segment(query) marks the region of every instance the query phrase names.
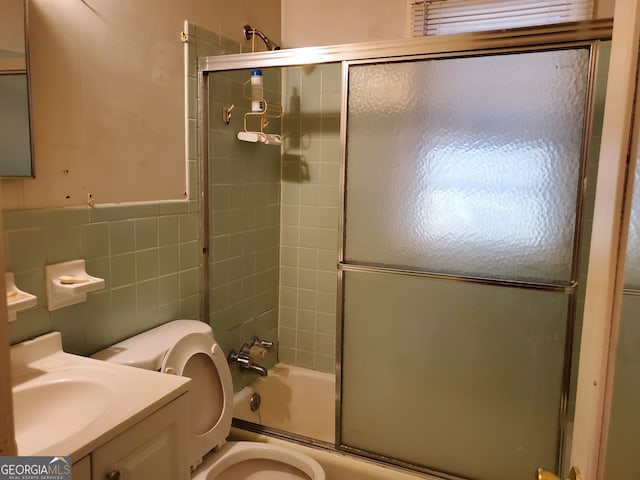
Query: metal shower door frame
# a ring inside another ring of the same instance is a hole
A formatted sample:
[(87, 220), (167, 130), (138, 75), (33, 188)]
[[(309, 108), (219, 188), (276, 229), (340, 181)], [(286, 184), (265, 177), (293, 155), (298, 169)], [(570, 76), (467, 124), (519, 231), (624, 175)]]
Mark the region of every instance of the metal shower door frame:
[[(341, 437), (342, 411), (342, 351), (344, 324), (344, 272), (383, 273), (437, 279), (499, 287), (517, 288), (551, 292), (561, 292), (569, 295), (564, 352), (562, 394), (558, 407), (559, 411), (557, 471), (561, 471), (566, 462), (565, 449), (568, 436), (568, 416), (574, 335), (578, 294), (578, 274), (582, 229), (583, 199), (586, 188), (585, 176), (591, 143), (594, 104), (594, 89), (597, 81), (596, 74), (599, 53), (598, 42), (611, 39), (605, 38), (572, 41), (564, 40), (557, 42), (515, 46), (511, 45), (495, 49), (482, 49), (421, 55), (402, 56), (393, 58), (373, 58), (343, 61), (341, 124), (341, 166), (339, 190), (342, 196), (340, 204), (341, 212), (338, 257), (338, 281), (337, 330), (341, 335), (337, 343), (336, 362), (336, 448), (346, 452), (453, 480), (463, 480), (461, 477), (354, 448), (343, 443)], [(484, 278), (453, 274), (445, 274), (426, 271), (349, 262), (344, 259), (346, 236), (347, 157), (347, 133), (349, 66), (426, 60), (464, 58), (502, 54), (514, 54), (551, 51), (574, 48), (589, 48), (588, 80), (585, 102), (585, 112), (582, 130), (583, 134), (578, 173), (579, 183), (577, 190), (575, 221), (570, 280), (566, 285)]]

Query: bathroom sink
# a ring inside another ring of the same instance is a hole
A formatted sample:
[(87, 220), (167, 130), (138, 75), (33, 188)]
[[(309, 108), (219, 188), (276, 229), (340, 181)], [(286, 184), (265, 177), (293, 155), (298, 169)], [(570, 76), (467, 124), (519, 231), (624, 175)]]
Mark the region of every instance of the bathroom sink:
[[(23, 383), (19, 383), (13, 388), (15, 432), (19, 453), (23, 451), (40, 451), (56, 441), (55, 432), (64, 432), (64, 436), (70, 436), (87, 427), (104, 414), (108, 409), (116, 404), (118, 398), (113, 387), (90, 377), (91, 370), (76, 369), (39, 375)], [(47, 436), (42, 434), (48, 432)]]
[(71, 456), (73, 461), (79, 460), (98, 447), (134, 425), (158, 409), (187, 391), (189, 379), (111, 363), (63, 352), (60, 332), (53, 332), (34, 339), (11, 346), (11, 364), (14, 424), (18, 455), (25, 456), (46, 455)]

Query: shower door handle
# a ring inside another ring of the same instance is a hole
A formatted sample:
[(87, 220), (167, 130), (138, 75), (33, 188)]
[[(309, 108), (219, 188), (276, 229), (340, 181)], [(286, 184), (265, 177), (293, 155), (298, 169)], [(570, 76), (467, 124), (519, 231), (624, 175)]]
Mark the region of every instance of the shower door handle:
[[(541, 468), (538, 468), (537, 473), (537, 480), (562, 480), (558, 476)], [(580, 471), (577, 467), (571, 467), (569, 480), (582, 480), (582, 477)]]

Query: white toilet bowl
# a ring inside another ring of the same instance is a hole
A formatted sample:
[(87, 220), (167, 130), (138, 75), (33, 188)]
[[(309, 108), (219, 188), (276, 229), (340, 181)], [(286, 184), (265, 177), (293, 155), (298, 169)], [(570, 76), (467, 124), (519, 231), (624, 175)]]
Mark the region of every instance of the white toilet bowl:
[(324, 478), (324, 472), (317, 462), (309, 462), (309, 457), (296, 451), (273, 445), (254, 442), (227, 442), (221, 449), (208, 455), (192, 476), (192, 480), (307, 480)]
[(233, 402), (233, 388), (230, 370), (224, 353), (214, 339), (212, 329), (203, 322), (191, 320), (176, 320), (142, 333), (99, 352), (93, 357), (101, 360), (190, 377), (192, 381), (189, 394), (190, 402), (189, 411), (184, 413), (191, 418), (191, 431), (189, 454), (193, 480), (325, 480), (325, 474), (318, 462), (306, 455), (285, 447), (255, 442), (226, 442), (231, 426)]

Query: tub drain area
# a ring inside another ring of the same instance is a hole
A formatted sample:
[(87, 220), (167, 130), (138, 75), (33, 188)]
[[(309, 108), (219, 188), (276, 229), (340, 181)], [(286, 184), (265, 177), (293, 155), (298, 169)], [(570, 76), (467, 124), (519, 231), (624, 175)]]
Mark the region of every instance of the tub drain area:
[(259, 408), (261, 404), (261, 397), (259, 393), (253, 393), (250, 398), (249, 402), (250, 410), (258, 413), (258, 420), (261, 425), (262, 421), (260, 413)]
[(256, 411), (260, 406), (261, 402), (261, 398), (260, 394), (256, 393), (253, 393), (250, 398), (250, 407), (251, 411)]

